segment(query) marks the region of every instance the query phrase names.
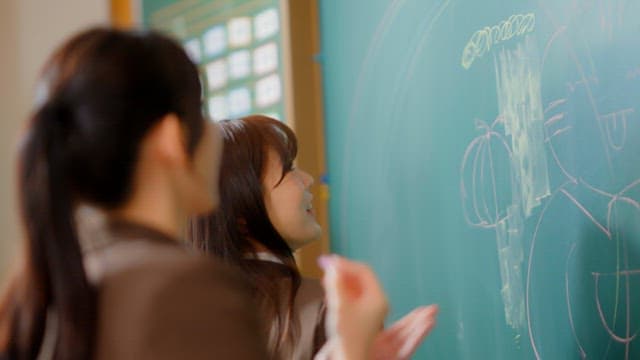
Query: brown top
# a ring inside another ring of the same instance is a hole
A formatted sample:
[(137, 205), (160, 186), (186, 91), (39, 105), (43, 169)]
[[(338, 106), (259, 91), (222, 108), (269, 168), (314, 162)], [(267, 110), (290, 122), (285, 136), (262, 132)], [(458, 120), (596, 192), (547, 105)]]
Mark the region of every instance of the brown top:
[[(317, 279), (302, 278), (300, 286), (294, 301), (294, 335), (287, 338), (276, 352), (276, 345), (278, 341), (278, 323), (270, 319), (264, 319), (268, 324), (269, 320), (272, 324), (268, 327), (268, 348), (272, 358), (279, 359), (308, 360), (312, 359), (324, 344), (326, 340), (324, 321), (326, 311), (324, 299), (324, 292), (321, 284)], [(282, 277), (279, 286), (282, 297), (280, 301), (281, 311), (284, 315), (288, 310), (288, 298), (290, 282), (285, 275), (288, 271), (286, 265), (268, 260), (248, 260), (257, 262), (256, 267), (264, 274), (270, 274), (270, 277), (278, 281), (278, 277)]]
[(96, 341), (96, 359), (264, 359), (266, 353), (260, 338), (260, 325), (249, 295), (249, 288), (244, 279), (225, 267), (206, 258), (190, 254), (173, 239), (152, 229), (128, 223), (112, 223), (109, 227), (111, 242), (88, 251), (85, 257), (88, 276), (98, 289), (98, 327)]
[(300, 324), (301, 336), (298, 343), (294, 348), (292, 359), (312, 359), (317, 353), (326, 341), (325, 326), (325, 320), (326, 308), (324, 300), (324, 290), (319, 280), (307, 278), (303, 278), (294, 305), (296, 316)]

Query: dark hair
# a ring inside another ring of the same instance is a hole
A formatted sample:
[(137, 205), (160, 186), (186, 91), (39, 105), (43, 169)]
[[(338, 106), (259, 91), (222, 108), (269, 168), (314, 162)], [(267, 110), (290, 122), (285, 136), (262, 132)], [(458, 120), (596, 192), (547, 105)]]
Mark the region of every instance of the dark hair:
[(197, 70), (180, 46), (166, 37), (152, 32), (128, 32), (106, 29), (91, 29), (76, 35), (54, 53), (44, 68), (39, 89), (39, 99), (20, 149), (18, 176), (21, 215), (26, 237), (23, 264), (0, 306), (0, 332), (6, 334), (4, 344), (0, 342), (0, 353), (4, 351), (11, 359), (31, 359), (36, 357), (41, 348), (48, 311), (53, 310), (57, 316), (57, 340), (54, 357), (68, 359), (86, 359), (92, 356), (96, 326), (96, 294), (85, 273), (82, 254), (73, 215), (79, 200), (107, 209), (122, 205), (129, 197), (140, 143), (147, 132), (166, 114), (175, 113), (184, 124), (188, 154), (192, 154), (202, 134), (204, 123), (201, 111), (201, 90)]
[[(224, 261), (240, 268), (253, 285), (260, 303), (266, 307), (266, 317), (270, 324), (276, 322), (278, 331), (278, 342), (272, 350), (277, 353), (280, 344), (288, 337), (294, 337), (297, 330), (293, 309), (294, 300), (300, 284), (300, 276), (290, 247), (274, 227), (269, 219), (264, 200), (263, 182), (268, 150), (273, 149), (280, 158), (283, 167), (281, 180), (291, 169), (297, 153), (297, 141), (293, 132), (283, 122), (261, 115), (255, 115), (237, 119), (220, 121), (224, 147), (221, 164), (219, 189), (221, 195), (220, 208), (213, 214), (196, 218), (192, 221), (188, 238), (199, 248), (220, 258)], [(257, 242), (265, 247), (286, 265), (275, 271), (269, 271), (251, 257), (256, 254), (252, 241)], [(275, 281), (274, 276), (286, 280), (288, 296), (288, 306), (281, 305), (282, 289), (282, 282)]]

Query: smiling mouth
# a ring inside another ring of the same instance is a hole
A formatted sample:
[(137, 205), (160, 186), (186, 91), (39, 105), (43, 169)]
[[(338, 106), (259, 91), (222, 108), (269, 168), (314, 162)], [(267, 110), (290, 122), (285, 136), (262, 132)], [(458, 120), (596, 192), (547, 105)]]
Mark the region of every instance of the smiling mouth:
[(306, 209), (306, 212), (311, 215), (315, 215), (315, 211), (314, 210), (313, 205), (310, 204)]
[(307, 202), (306, 209), (304, 209), (308, 212), (313, 212), (314, 209), (313, 204), (313, 195), (309, 194), (308, 195), (305, 199)]

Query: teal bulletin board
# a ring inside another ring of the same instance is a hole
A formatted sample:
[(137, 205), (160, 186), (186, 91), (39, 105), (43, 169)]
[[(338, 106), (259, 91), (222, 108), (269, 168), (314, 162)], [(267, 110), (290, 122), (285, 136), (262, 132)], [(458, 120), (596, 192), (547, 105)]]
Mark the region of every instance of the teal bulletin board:
[(640, 0), (320, 0), (320, 8), (324, 105), (329, 174), (332, 250), (370, 263), (381, 277), (391, 299), (393, 320), (419, 304), (438, 303), (442, 307), (437, 326), (414, 358), (423, 359), (640, 359), (640, 186)]
[(238, 117), (254, 113), (262, 113), (284, 121), (286, 116), (285, 95), (285, 74), (282, 29), (282, 14), (279, 0), (141, 0), (142, 23), (144, 27), (156, 29), (171, 35), (180, 41), (200, 70), (204, 87), (205, 105), (211, 118), (215, 120)]

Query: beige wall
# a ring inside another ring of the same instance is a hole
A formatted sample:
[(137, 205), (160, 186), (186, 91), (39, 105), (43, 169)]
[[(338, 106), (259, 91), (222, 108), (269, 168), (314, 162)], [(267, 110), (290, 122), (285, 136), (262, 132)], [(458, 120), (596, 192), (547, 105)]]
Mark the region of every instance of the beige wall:
[(18, 138), (18, 133), (28, 113), (32, 97), (34, 85), (39, 70), (49, 53), (69, 35), (86, 26), (96, 24), (107, 24), (109, 17), (109, 0), (0, 0), (0, 116), (0, 210), (0, 284), (4, 283), (7, 268), (15, 256), (19, 235), (15, 194), (14, 171), (15, 146)]
[(12, 151), (11, 146), (15, 141), (14, 135), (17, 127), (18, 108), (17, 103), (19, 97), (16, 90), (18, 82), (17, 40), (16, 1), (0, 1), (0, 48), (2, 52), (0, 70), (0, 175), (0, 232), (1, 236), (0, 241), (0, 280), (6, 269), (6, 263), (15, 249), (16, 225), (13, 192), (12, 188), (13, 184)]

